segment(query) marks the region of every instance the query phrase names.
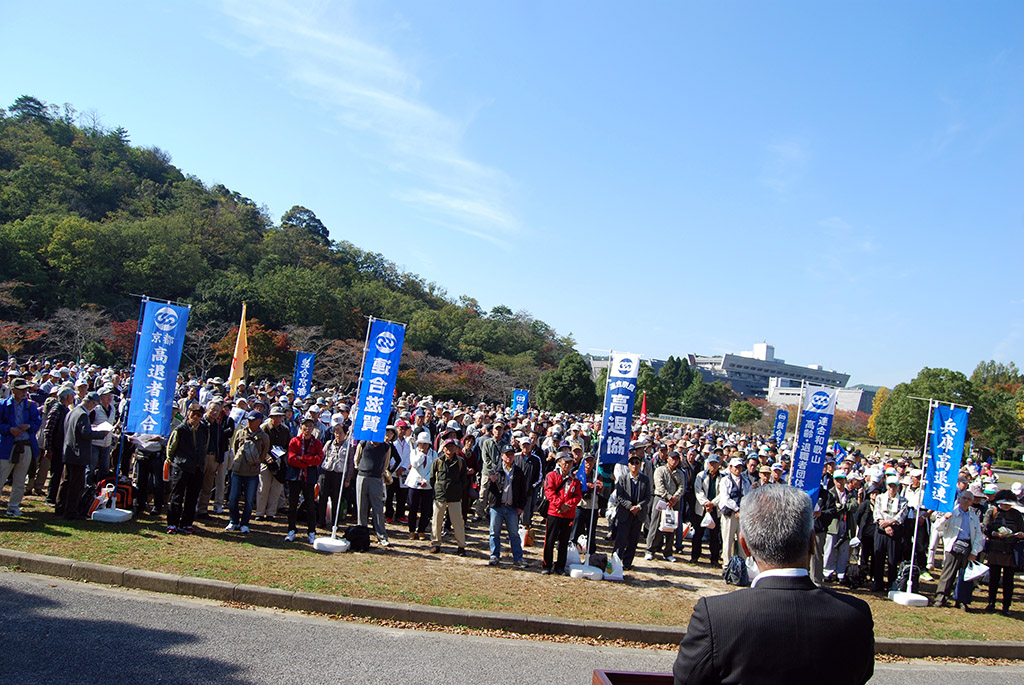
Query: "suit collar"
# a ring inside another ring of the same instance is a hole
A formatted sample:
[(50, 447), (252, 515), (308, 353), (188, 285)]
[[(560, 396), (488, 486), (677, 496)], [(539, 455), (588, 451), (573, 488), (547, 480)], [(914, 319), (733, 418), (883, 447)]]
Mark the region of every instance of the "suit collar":
[(755, 579), (757, 589), (807, 590), (811, 590), (816, 588), (812, 580), (807, 576), (792, 577), (786, 576), (769, 576)]

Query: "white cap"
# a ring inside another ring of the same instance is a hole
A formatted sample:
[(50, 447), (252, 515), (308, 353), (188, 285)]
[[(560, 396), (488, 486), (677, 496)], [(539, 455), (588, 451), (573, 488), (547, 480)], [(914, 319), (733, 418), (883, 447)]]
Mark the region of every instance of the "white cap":
[(423, 443), (430, 444), (431, 440), (429, 435), (427, 431), (423, 431), (419, 433), (416, 442), (419, 444)]

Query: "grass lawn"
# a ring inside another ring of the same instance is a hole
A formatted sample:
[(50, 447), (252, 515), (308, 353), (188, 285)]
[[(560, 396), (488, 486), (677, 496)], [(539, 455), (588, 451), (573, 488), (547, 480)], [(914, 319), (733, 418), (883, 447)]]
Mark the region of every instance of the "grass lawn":
[[(719, 569), (686, 563), (645, 562), (641, 553), (626, 583), (594, 582), (539, 575), (540, 546), (526, 551), (532, 567), (525, 571), (488, 567), (486, 529), (476, 525), (469, 530), (469, 556), (455, 557), (454, 539), (445, 539), (441, 555), (428, 553), (429, 542), (409, 541), (401, 526), (389, 526), (393, 546), (360, 554), (321, 554), (304, 542), (285, 543), (283, 522), (255, 523), (249, 536), (223, 532), (227, 517), (214, 517), (201, 525), (193, 536), (167, 536), (163, 520), (148, 517), (122, 524), (103, 524), (90, 521), (67, 522), (53, 515), (38, 497), (25, 497), (23, 518), (0, 517), (0, 547), (146, 570), (357, 598), (397, 601), (458, 608), (634, 623), (685, 626), (697, 598), (731, 590), (721, 581)], [(878, 637), (1024, 641), (1024, 613), (1015, 610), (1010, 617), (946, 609), (901, 607), (868, 592), (855, 592), (871, 604)], [(984, 606), (985, 592), (975, 592), (976, 606)], [(935, 583), (925, 584), (923, 594), (932, 595)]]

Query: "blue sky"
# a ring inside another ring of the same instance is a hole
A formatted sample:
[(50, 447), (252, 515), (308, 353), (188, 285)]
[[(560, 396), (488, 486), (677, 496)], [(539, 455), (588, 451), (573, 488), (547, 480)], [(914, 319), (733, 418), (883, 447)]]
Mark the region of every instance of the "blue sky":
[(1024, 362), (1024, 294), (1019, 283), (1024, 227), (1024, 4), (1017, 2), (779, 2), (280, 3), (242, 0), (219, 3), (3, 3), (0, 7), (0, 106), (23, 94), (97, 114), (107, 127), (125, 126), (135, 144), (161, 147), (182, 170), (265, 203), (275, 220), (296, 203), (312, 209), (338, 239), (347, 239), (443, 286), (451, 296), (472, 295), (487, 309), (499, 304), (525, 310), (575, 338), (581, 351), (610, 348), (663, 358), (671, 354), (737, 352), (765, 339), (790, 363), (817, 364), (852, 374), (851, 383), (890, 385), (910, 379), (925, 365), (970, 372), (981, 359)]

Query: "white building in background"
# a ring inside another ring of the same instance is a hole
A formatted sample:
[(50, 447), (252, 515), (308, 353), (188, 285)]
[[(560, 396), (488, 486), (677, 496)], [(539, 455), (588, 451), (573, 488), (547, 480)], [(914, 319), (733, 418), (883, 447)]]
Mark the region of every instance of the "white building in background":
[(769, 399), (769, 390), (773, 380), (778, 388), (796, 387), (798, 393), (801, 381), (811, 384), (839, 388), (843, 388), (849, 380), (849, 374), (824, 369), (821, 365), (802, 366), (791, 364), (775, 357), (775, 347), (763, 342), (754, 344), (753, 350), (717, 356), (686, 355), (690, 366), (700, 371), (705, 382), (723, 381), (741, 396)]
[[(873, 402), (877, 389), (872, 387), (857, 386), (850, 388), (838, 388), (837, 393), (837, 409), (844, 411), (858, 411), (871, 414)], [(800, 383), (793, 384), (778, 378), (771, 378), (769, 384), (767, 399), (770, 404), (779, 405), (798, 405), (800, 401)]]

